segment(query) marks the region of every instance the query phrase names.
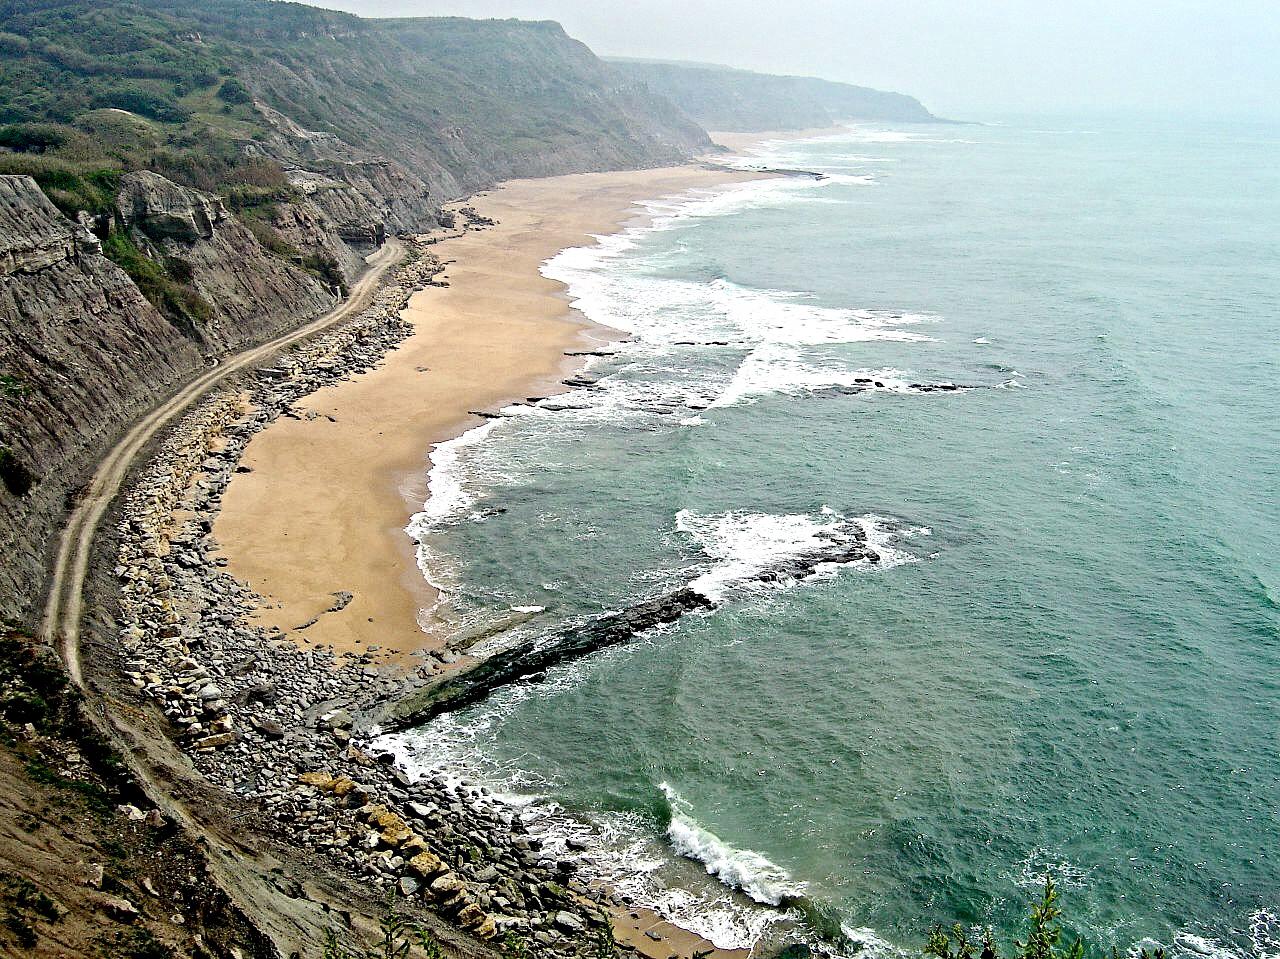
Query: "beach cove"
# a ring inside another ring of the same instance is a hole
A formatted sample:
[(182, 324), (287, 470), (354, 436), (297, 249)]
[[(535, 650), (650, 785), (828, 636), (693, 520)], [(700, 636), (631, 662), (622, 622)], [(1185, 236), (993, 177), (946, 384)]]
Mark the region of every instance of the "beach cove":
[[(484, 421), (472, 411), (492, 412), (511, 402), (560, 391), (559, 381), (582, 362), (564, 354), (600, 348), (620, 334), (591, 324), (570, 308), (561, 284), (539, 274), (540, 264), (559, 251), (616, 230), (637, 216), (635, 203), (642, 199), (747, 179), (752, 175), (691, 166), (664, 169), (576, 175), (510, 182), (466, 202), (497, 225), (443, 240), (431, 248), (447, 265), (447, 285), (430, 286), (414, 294), (404, 315), (415, 332), (376, 369), (319, 391), (298, 402), (298, 417), (280, 419), (248, 444), (240, 472), (229, 486), (214, 530), (232, 573), (267, 598), (258, 622), (289, 632), (315, 619), (304, 635), (308, 643), (348, 651), (376, 650), (401, 654), (441, 645), (446, 637), (430, 634), (435, 593), (417, 566), (414, 543), (403, 529), (427, 499), (428, 450)], [(343, 609), (327, 612), (342, 592), (352, 596)]]

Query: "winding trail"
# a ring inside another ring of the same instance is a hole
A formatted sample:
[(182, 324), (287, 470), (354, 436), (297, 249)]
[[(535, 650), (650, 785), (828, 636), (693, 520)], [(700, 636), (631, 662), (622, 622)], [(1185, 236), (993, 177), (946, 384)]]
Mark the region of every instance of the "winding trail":
[(137, 457), (159, 430), (226, 378), (269, 357), (284, 348), (346, 320), (369, 305), (385, 272), (403, 259), (407, 249), (399, 239), (391, 238), (368, 259), (369, 269), (356, 281), (347, 298), (325, 315), (282, 336), (224, 359), (219, 365), (203, 373), (133, 425), (101, 461), (69, 517), (61, 537), (51, 577), (41, 631), (44, 641), (58, 650), (70, 677), (80, 688), (84, 686), (80, 657), (80, 625), (83, 613), (83, 587), (89, 568), (94, 538), (107, 509), (119, 491)]

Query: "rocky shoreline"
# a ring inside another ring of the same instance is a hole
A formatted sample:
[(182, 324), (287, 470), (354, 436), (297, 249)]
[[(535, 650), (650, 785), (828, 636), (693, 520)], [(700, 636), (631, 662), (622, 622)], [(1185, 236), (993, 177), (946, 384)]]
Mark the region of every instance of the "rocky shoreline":
[[(280, 416), (299, 416), (293, 404), (317, 389), (371, 368), (412, 332), (400, 314), (412, 294), (432, 283), (444, 267), (421, 243), (412, 243), (409, 256), (364, 312), (345, 325), (286, 352), (269, 366), (237, 377), (191, 412), (173, 429), (124, 502), (117, 532), (118, 653), (124, 676), (168, 718), (175, 740), (208, 782), (262, 808), (279, 827), (275, 838), (324, 854), (349, 879), (418, 901), (483, 941), (498, 939), (537, 954), (569, 956), (613, 953), (609, 909), (623, 904), (611, 893), (576, 879), (577, 863), (571, 851), (533, 835), (519, 814), (474, 784), (433, 778), (414, 781), (386, 754), (367, 751), (356, 720), (445, 672), (456, 654), (426, 655), (412, 668), (378, 662), (372, 653), (337, 655), (327, 647), (308, 648), (304, 622), (287, 633), (253, 624), (251, 617), (264, 599), (228, 573), (211, 532), (221, 498), (251, 437)], [(341, 609), (352, 597), (339, 591), (330, 611)]]

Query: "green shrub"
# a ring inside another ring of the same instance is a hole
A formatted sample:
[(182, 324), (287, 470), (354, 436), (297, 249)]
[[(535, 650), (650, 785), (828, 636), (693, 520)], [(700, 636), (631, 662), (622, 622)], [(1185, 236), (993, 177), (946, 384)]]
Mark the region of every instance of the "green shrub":
[(427, 929), (400, 914), (393, 900), (388, 903), (387, 911), (380, 923), (381, 939), (373, 949), (353, 947), (343, 943), (339, 934), (334, 929), (328, 932), (323, 952), (323, 959), (408, 959), (415, 946), (426, 959), (443, 959), (443, 951), (439, 943)]
[(12, 33), (0, 31), (0, 53), (12, 56), (22, 56), (28, 53), (30, 48), (30, 41), (25, 37)]
[(0, 700), (0, 712), (8, 722), (18, 725), (29, 723), (37, 727), (45, 722), (49, 713), (49, 704), (41, 697), (35, 693), (16, 692)]
[(218, 91), (218, 97), (227, 103), (235, 105), (248, 103), (252, 102), (252, 96), (242, 83), (236, 77), (230, 77), (224, 81)]
[(67, 132), (57, 125), (41, 123), (17, 123), (0, 128), (0, 146), (17, 152), (30, 153), (41, 153), (63, 146), (67, 139)]
[(79, 210), (86, 210), (94, 214), (109, 214), (114, 211), (121, 170), (74, 163), (58, 157), (36, 154), (0, 154), (0, 174), (31, 176), (60, 211), (72, 219)]
[(0, 397), (13, 398), (19, 398), (27, 394), (28, 388), (25, 382), (20, 377), (5, 373), (0, 373)]
[(177, 327), (193, 339), (201, 340), (200, 328), (213, 317), (213, 308), (189, 284), (190, 274), (188, 268), (185, 282), (173, 276), (165, 266), (145, 255), (124, 231), (114, 229), (103, 244), (103, 253), (128, 273), (144, 296)]
[[(1026, 940), (1015, 940), (1011, 948), (1001, 950), (989, 928), (976, 932), (957, 923), (949, 928), (939, 925), (932, 929), (922, 953), (932, 959), (1032, 959), (1085, 959), (1086, 946), (1079, 938), (1064, 944), (1057, 890), (1051, 877), (1046, 877), (1043, 893), (1040, 900), (1031, 906)], [(1158, 947), (1152, 950), (1144, 948), (1132, 955), (1139, 959), (1164, 959), (1166, 950)], [(1112, 959), (1121, 959), (1114, 947), (1111, 951)]]
[(241, 217), (244, 223), (262, 247), (272, 254), (291, 261), (298, 261), (302, 260), (302, 254), (298, 249), (287, 242), (275, 229), (262, 219), (255, 217)]
[(94, 96), (91, 105), (96, 108), (110, 108), (123, 109), (161, 122), (172, 123), (183, 123), (191, 119), (191, 113), (176, 102), (176, 96), (169, 96), (135, 85), (121, 85), (113, 84), (111, 89), (105, 90)]

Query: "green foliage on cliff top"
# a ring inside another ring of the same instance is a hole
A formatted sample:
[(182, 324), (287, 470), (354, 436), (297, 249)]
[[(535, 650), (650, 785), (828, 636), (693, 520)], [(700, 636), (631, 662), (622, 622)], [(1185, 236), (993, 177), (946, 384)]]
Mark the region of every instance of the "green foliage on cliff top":
[(166, 122), (182, 122), (188, 116), (178, 100), (187, 93), (217, 81), (220, 64), (217, 54), (181, 37), (180, 24), (159, 17), (135, 4), (122, 2), (76, 3), (65, 0), (12, 0), (0, 3), (0, 19), (6, 26), (0, 41), (0, 83), (10, 94), (0, 102), (0, 119), (8, 122), (38, 120), (68, 122), (88, 110), (102, 107), (123, 109)]
[(108, 214), (113, 211), (121, 173), (120, 169), (103, 168), (93, 163), (81, 163), (51, 156), (7, 155), (0, 153), (0, 174), (30, 175), (53, 203), (66, 215), (73, 218), (77, 211), (84, 210), (96, 214)]
[[(441, 170), (460, 185), (475, 185), (506, 176), (672, 161), (710, 145), (699, 128), (642, 86), (622, 79), (555, 24), (461, 19), (368, 20), (294, 3), (227, 0), (0, 0), (0, 125), (18, 126), (7, 135), (20, 142), (32, 123), (50, 125), (66, 144), (38, 147), (77, 159), (109, 160), (131, 170), (154, 154), (240, 151), (247, 142), (271, 140), (275, 129), (253, 106), (254, 97), (310, 130), (334, 134), (352, 148), (392, 157), (428, 178)], [(102, 125), (108, 113), (116, 117), (115, 137), (100, 138), (88, 123)], [(218, 170), (217, 187), (238, 182), (234, 168)], [(181, 175), (182, 164), (168, 162)]]
[(123, 0), (0, 0), (0, 159), (0, 173), (26, 173), (62, 192), (60, 206), (83, 201), (85, 208), (102, 213), (100, 198), (84, 184), (95, 170), (152, 169), (184, 185), (211, 190), (284, 179), (278, 163), (244, 156), (243, 142), (265, 135), (245, 86), (232, 75), (245, 64), (244, 52), (233, 44), (203, 41), (200, 20), (180, 15), (178, 4), (170, 12), (161, 4)]

